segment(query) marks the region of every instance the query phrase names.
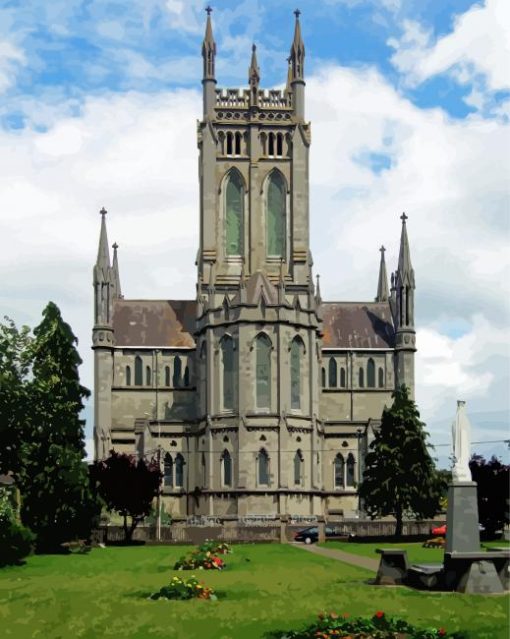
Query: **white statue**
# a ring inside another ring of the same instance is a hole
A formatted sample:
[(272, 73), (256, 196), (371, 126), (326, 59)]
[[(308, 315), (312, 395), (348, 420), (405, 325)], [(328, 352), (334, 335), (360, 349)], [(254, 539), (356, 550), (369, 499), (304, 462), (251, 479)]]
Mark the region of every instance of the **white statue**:
[(457, 401), (457, 411), (455, 419), (452, 424), (453, 458), (454, 464), (452, 470), (453, 482), (472, 482), (472, 477), (471, 472), (469, 467), (471, 426), (465, 412), (465, 401)]

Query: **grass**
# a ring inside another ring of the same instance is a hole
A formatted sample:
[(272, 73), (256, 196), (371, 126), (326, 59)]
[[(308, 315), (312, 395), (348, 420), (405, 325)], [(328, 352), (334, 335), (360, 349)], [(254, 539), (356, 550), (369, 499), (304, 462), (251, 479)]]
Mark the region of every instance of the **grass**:
[[(377, 560), (381, 557), (376, 552), (376, 548), (401, 548), (406, 550), (408, 559), (410, 563), (439, 563), (443, 561), (444, 550), (434, 548), (423, 548), (422, 542), (407, 543), (391, 542), (363, 543), (334, 541), (328, 541), (320, 546), (337, 549), (354, 554), (369, 557)], [(509, 546), (509, 542), (501, 540), (497, 541), (484, 542), (482, 545), (482, 552), (487, 548)]]
[[(371, 587), (367, 582), (374, 575), (369, 571), (312, 554), (290, 545), (235, 545), (234, 554), (226, 556), (229, 568), (223, 572), (195, 571), (177, 573), (172, 570), (173, 563), (189, 548), (161, 546), (95, 549), (87, 555), (29, 557), (25, 566), (0, 569), (0, 634), (6, 639), (62, 639), (75, 638), (156, 639), (261, 639), (269, 630), (297, 628), (312, 622), (320, 610), (346, 612), (352, 616), (373, 614), (377, 610), (404, 617), (419, 626), (445, 626), (449, 630), (469, 630), (476, 639), (507, 639), (509, 596), (468, 596), (455, 593), (425, 593), (402, 588)], [(186, 577), (194, 573), (219, 592), (219, 601), (149, 601), (146, 596), (163, 586), (175, 573)], [(348, 544), (350, 552), (358, 544)]]

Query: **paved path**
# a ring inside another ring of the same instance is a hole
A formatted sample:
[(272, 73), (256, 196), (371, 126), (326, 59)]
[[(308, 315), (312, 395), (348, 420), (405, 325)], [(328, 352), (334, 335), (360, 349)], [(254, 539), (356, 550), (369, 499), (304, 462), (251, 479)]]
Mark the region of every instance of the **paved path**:
[(345, 552), (337, 549), (329, 549), (312, 544), (308, 545), (295, 543), (294, 546), (313, 553), (341, 561), (349, 564), (367, 569), (372, 571), (377, 572), (379, 564), (378, 560), (363, 556)]

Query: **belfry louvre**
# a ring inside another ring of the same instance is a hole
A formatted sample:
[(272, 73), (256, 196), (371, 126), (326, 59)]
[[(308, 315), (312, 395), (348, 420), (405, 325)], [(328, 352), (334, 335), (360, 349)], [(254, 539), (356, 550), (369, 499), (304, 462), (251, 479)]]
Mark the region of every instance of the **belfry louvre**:
[(396, 385), (405, 383), (414, 393), (414, 276), (403, 214), (398, 264), (389, 289), (383, 246), (375, 301), (341, 302), (322, 300), (318, 283), (313, 282), (309, 234), (309, 153), (312, 126), (305, 119), (305, 48), (297, 12), (285, 90), (261, 90), (255, 45), (252, 52), (247, 89), (218, 89), (215, 72), (216, 47), (209, 13), (203, 43), (203, 115), (198, 124), (200, 223), (196, 297), (188, 300), (129, 300), (122, 296), (116, 244), (111, 263), (103, 209), (98, 254), (94, 270), (95, 301), (93, 343), (95, 364), (94, 427), (96, 460), (106, 457), (111, 449), (147, 456), (159, 451), (164, 478), (162, 502), (167, 513), (177, 515), (306, 515), (351, 514), (358, 509), (357, 486), (369, 442)]

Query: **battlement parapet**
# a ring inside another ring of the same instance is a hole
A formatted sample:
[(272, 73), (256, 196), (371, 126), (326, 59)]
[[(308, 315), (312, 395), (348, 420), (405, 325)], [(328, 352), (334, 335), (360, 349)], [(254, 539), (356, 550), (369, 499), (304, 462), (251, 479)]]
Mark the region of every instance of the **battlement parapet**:
[[(246, 89), (216, 89), (216, 108), (231, 108), (248, 109), (250, 106), (250, 92)], [(285, 91), (273, 89), (267, 90), (260, 89), (258, 92), (258, 106), (263, 109), (283, 109), (287, 110), (292, 109), (292, 94)]]

